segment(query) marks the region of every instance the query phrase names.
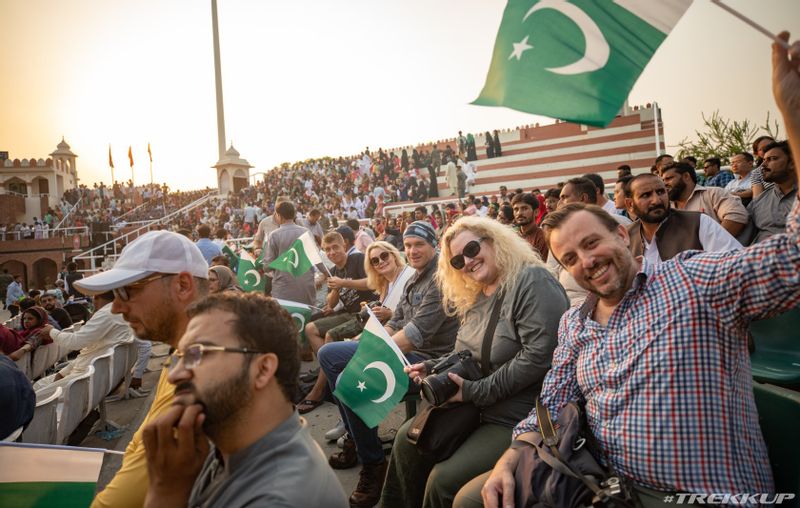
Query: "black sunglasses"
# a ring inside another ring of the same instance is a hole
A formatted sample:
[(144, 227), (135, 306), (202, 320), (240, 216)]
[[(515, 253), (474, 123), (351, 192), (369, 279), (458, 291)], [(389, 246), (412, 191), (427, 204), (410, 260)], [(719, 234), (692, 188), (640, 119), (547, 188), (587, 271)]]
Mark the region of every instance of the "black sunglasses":
[(370, 258), (370, 262), (372, 266), (376, 266), (380, 264), (382, 262), (384, 262), (388, 260), (390, 256), (389, 252), (384, 251), (376, 257), (372, 257)]
[(481, 249), (481, 243), (488, 238), (483, 237), (469, 242), (464, 247), (461, 254), (451, 257), (450, 262), (451, 266), (457, 270), (463, 269), (465, 265), (465, 257), (473, 258), (479, 254)]

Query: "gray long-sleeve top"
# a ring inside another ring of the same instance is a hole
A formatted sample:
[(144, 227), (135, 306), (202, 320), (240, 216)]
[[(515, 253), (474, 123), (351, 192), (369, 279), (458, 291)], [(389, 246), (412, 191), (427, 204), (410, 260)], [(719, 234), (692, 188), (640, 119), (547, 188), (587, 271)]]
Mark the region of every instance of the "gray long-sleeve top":
[[(491, 375), (476, 381), (465, 381), (462, 389), (464, 400), (471, 401), (483, 409), (482, 414), (483, 421), (505, 425), (512, 427), (529, 413), (540, 390), (545, 375), (550, 368), (553, 352), (557, 343), (557, 333), (560, 318), (569, 307), (569, 301), (562, 287), (544, 266), (527, 266), (515, 279), (513, 286), (508, 288), (501, 309), (491, 348)], [(488, 297), (481, 294), (475, 304), (466, 312), (458, 334), (455, 351), (467, 349), (480, 362), (482, 341), (499, 291)]]
[(428, 358), (438, 357), (445, 353), (452, 351), (459, 324), (457, 318), (446, 315), (442, 302), (441, 293), (434, 279), (438, 257), (438, 253), (422, 272), (418, 272), (411, 277), (406, 284), (405, 289), (391, 319), (386, 325), (396, 331), (402, 329), (408, 339), (414, 346), (414, 351)]

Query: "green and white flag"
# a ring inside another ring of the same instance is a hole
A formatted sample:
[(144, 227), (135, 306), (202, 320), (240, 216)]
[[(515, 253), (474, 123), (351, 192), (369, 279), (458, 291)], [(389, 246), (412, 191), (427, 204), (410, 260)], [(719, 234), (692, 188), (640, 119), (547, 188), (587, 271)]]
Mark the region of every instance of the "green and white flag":
[(289, 273), (296, 277), (300, 276), (309, 270), (313, 265), (323, 263), (315, 241), (307, 230), (294, 242), (288, 250), (280, 255), (268, 265), (271, 268)]
[(248, 292), (255, 291), (264, 292), (266, 283), (265, 276), (259, 270), (255, 260), (249, 252), (244, 249), (240, 251), (237, 273), (237, 282), (244, 292)]
[(651, 1), (629, 0), (509, 0), (505, 9), (484, 88), (473, 104), (504, 107), (595, 126), (604, 126), (611, 122), (619, 111), (635, 82), (657, 49), (691, 4), (692, 0), (657, 0)]
[(7, 507), (87, 507), (92, 502), (105, 450), (83, 448), (13, 443), (0, 443), (0, 506)]
[(376, 427), (405, 395), (408, 388), (409, 378), (403, 369), (409, 362), (375, 316), (370, 311), (370, 317), (360, 337), (358, 348), (340, 376), (333, 394), (356, 413), (369, 428)]
[(297, 302), (280, 299), (275, 299), (290, 315), (297, 325), (301, 340), (305, 343), (307, 340), (304, 333), (304, 329), (310, 318), (313, 313), (311, 306)]
[(235, 252), (231, 248), (226, 242), (221, 249), (222, 253), (227, 257), (228, 261), (228, 265), (231, 270), (236, 270), (239, 263), (239, 258)]

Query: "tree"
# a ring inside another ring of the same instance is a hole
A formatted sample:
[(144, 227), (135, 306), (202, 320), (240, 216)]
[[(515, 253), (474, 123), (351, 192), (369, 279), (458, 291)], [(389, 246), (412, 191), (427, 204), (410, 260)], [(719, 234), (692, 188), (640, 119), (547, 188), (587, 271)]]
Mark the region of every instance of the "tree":
[(779, 132), (778, 122), (771, 123), (768, 111), (764, 125), (756, 126), (748, 120), (741, 121), (722, 118), (718, 111), (714, 111), (709, 118), (702, 114), (704, 129), (695, 131), (697, 141), (690, 141), (687, 137), (677, 144), (680, 148), (676, 155), (678, 160), (691, 155), (702, 161), (709, 157), (719, 157), (723, 165), (729, 164), (729, 157), (739, 152), (752, 151), (752, 143), (759, 134), (765, 134), (777, 139)]

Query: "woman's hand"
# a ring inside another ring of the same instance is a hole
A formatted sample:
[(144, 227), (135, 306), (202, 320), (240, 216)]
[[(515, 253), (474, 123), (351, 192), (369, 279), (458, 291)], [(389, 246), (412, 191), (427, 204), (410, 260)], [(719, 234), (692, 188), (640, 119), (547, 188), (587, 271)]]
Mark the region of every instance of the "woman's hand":
[(408, 373), (409, 377), (417, 384), (421, 384), (422, 380), (427, 376), (427, 369), (424, 363), (418, 363), (408, 366), (404, 367), (404, 372)]
[(464, 379), (455, 373), (449, 372), (447, 377), (459, 387), (456, 393), (446, 401), (446, 403), (459, 402), (464, 402), (462, 387), (463, 387)]
[(387, 307), (381, 306), (376, 306), (371, 308), (372, 311), (381, 323), (388, 321), (393, 316), (393, 311)]

